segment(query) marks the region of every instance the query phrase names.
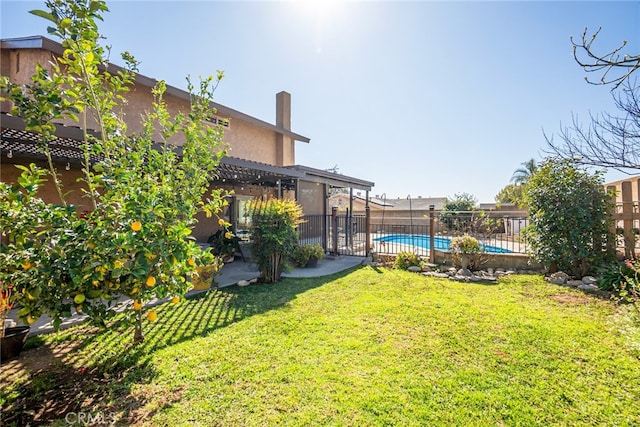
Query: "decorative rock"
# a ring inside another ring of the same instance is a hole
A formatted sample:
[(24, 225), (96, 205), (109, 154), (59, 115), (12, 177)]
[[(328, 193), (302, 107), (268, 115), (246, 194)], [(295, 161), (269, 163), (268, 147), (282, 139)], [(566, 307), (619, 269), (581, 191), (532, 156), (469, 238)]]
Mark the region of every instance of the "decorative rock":
[(247, 286), (251, 283), (249, 281), (245, 280), (241, 280), (237, 282), (237, 285), (241, 287)]
[(451, 277), (450, 275), (446, 273), (434, 272), (423, 272), (422, 274), (425, 276), (441, 278), (446, 278)]
[(258, 282), (258, 278), (254, 278), (250, 280), (249, 279), (249, 284), (253, 284)]
[(413, 272), (421, 272), (422, 270), (422, 268), (418, 266), (409, 266), (407, 269), (408, 271)]
[[(552, 279), (560, 280), (563, 282), (561, 283), (566, 283), (570, 278), (568, 274), (565, 273), (560, 271), (560, 272), (553, 273), (548, 277)], [(556, 282), (551, 282), (554, 283)]]
[(424, 266), (423, 267), (429, 268), (429, 270), (424, 270), (427, 271), (428, 271), (439, 268), (437, 264), (430, 263), (426, 263), (422, 265)]
[(578, 287), (581, 285), (583, 285), (583, 282), (580, 280), (568, 280), (566, 283), (567, 286), (574, 287)]
[(567, 280), (561, 277), (547, 277), (545, 280), (550, 283), (560, 285), (565, 285)]
[(600, 289), (594, 284), (582, 284), (578, 286), (577, 285), (578, 289), (582, 290), (586, 292), (593, 293), (598, 291)]
[(466, 276), (468, 275), (456, 275), (454, 276), (450, 276), (449, 279), (460, 282), (489, 283), (494, 283), (498, 280), (494, 277), (482, 277), (474, 275)]
[(463, 269), (458, 270), (456, 276), (470, 277), (474, 276), (472, 272), (469, 270), (465, 268), (461, 268)]
[(582, 278), (582, 282), (585, 284), (590, 285), (588, 284), (594, 285), (597, 283), (597, 279), (595, 277), (591, 276), (586, 276)]

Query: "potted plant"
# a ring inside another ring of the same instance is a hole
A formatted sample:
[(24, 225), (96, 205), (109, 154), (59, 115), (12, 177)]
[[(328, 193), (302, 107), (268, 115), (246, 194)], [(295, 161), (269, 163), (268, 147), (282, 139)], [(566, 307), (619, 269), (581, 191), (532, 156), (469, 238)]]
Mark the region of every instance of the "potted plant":
[(207, 241), (211, 246), (214, 255), (221, 256), (224, 262), (232, 262), (236, 252), (240, 252), (240, 238), (237, 236), (230, 230), (231, 224), (227, 222), (223, 219), (219, 219), (218, 224), (222, 227), (209, 237)]
[(223, 262), (222, 258), (218, 257), (214, 257), (214, 260), (210, 264), (197, 267), (195, 273), (192, 277), (191, 281), (193, 286), (192, 289), (196, 291), (207, 290), (212, 286), (215, 275), (220, 271)]
[(30, 330), (30, 326), (23, 326), (7, 327), (6, 322), (9, 314), (15, 304), (17, 297), (13, 284), (8, 284), (1, 280), (0, 281), (0, 363), (17, 356), (22, 350)]
[(292, 258), (299, 266), (304, 268), (315, 267), (317, 266), (318, 261), (324, 257), (324, 248), (319, 244), (316, 243), (312, 244), (301, 244), (297, 246), (294, 250), (292, 254)]
[(461, 266), (462, 269), (468, 269), (470, 266), (475, 267), (475, 256), (482, 252), (482, 247), (476, 238), (475, 238), (466, 234), (465, 235), (452, 238), (449, 247), (453, 255), (454, 262)]

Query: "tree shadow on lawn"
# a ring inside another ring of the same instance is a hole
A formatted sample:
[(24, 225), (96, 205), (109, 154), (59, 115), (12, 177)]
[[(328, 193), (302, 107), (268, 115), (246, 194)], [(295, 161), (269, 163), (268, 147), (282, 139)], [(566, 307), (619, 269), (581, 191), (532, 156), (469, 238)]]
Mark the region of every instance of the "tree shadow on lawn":
[(116, 421), (120, 424), (134, 424), (150, 418), (158, 411), (180, 400), (181, 390), (176, 390), (168, 395), (158, 404), (157, 397), (152, 408), (146, 408), (148, 396), (134, 389), (133, 385), (152, 382), (157, 376), (151, 358), (155, 351), (203, 336), (249, 317), (283, 307), (302, 293), (346, 276), (358, 268), (354, 268), (329, 276), (314, 278), (286, 278), (276, 284), (257, 284), (246, 287), (233, 286), (195, 295), (177, 305), (168, 303), (155, 307), (159, 317), (156, 323), (145, 322), (144, 329), (145, 338), (143, 343), (136, 346), (132, 345), (133, 331), (122, 318), (118, 319), (106, 330), (86, 324), (71, 328), (45, 339), (38, 337), (31, 337), (28, 345), (37, 347), (24, 351), (20, 357), (5, 364), (0, 372), (0, 392), (5, 396), (0, 421), (6, 426), (50, 423), (56, 420), (67, 422), (82, 422), (78, 416), (93, 420), (91, 424)]

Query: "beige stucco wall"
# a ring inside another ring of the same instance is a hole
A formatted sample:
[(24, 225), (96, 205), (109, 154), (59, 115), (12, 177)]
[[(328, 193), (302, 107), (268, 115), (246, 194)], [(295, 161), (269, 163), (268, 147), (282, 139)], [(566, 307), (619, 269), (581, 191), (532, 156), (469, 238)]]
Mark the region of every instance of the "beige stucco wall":
[[(66, 164), (55, 164), (62, 184), (63, 192), (68, 193), (65, 199), (68, 204), (74, 205), (79, 212), (92, 209), (91, 203), (87, 198), (83, 197), (83, 191), (84, 185), (78, 182), (77, 179), (83, 177), (81, 170), (75, 167), (67, 171), (65, 168)], [(34, 163), (43, 168), (49, 169), (44, 162), (35, 161), (15, 156), (11, 160), (3, 156), (0, 160), (0, 181), (5, 182), (16, 182), (22, 171), (15, 167), (16, 164), (27, 164)], [(59, 204), (60, 200), (56, 189), (49, 176), (46, 177), (50, 182), (45, 183), (38, 192), (38, 196), (48, 203)]]

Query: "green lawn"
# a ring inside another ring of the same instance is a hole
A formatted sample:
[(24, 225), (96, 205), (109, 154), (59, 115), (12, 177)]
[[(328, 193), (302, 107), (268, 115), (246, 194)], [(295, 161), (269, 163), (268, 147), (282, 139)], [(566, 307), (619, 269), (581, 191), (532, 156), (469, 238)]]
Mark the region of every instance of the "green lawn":
[[(20, 404), (35, 419), (59, 418), (61, 426), (70, 410), (116, 419), (123, 424), (156, 425), (329, 425), (333, 426), (398, 425), (640, 425), (640, 360), (627, 334), (621, 334), (620, 307), (575, 290), (547, 284), (539, 276), (511, 276), (494, 285), (466, 284), (399, 271), (364, 267), (354, 271), (319, 279), (287, 279), (280, 283), (214, 291), (179, 304), (159, 307), (160, 321), (146, 326), (146, 341), (141, 347), (131, 347), (131, 331), (102, 332), (86, 326), (43, 337), (40, 347), (24, 353), (41, 352), (54, 358), (53, 367), (40, 374), (26, 371), (3, 382), (4, 405), (9, 408), (9, 421), (18, 417)], [(53, 396), (60, 401), (61, 382), (76, 384), (65, 396), (67, 406), (52, 402), (50, 412), (38, 407)]]

